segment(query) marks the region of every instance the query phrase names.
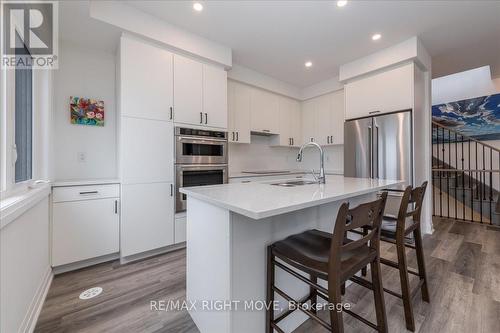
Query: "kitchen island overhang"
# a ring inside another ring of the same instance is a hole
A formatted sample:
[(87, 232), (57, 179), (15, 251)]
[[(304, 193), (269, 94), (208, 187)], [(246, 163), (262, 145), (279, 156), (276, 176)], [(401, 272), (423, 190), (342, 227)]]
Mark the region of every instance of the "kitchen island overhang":
[[(313, 184), (290, 187), (280, 187), (268, 182), (258, 182), (187, 188), (182, 188), (181, 192), (187, 195), (187, 300), (196, 304), (189, 312), (201, 332), (265, 332), (265, 309), (261, 307), (265, 304), (266, 279), (266, 249), (268, 245), (287, 236), (310, 229), (318, 229), (332, 233), (336, 216), (341, 203), (347, 201), (353, 206), (373, 199), (380, 190), (400, 185), (404, 181), (345, 177), (341, 176), (327, 176), (327, 184)], [(310, 287), (278, 269), (276, 275), (276, 284), (295, 299), (300, 299), (308, 293)], [(286, 332), (294, 329), (308, 318), (305, 314), (297, 311), (279, 323)], [(287, 303), (277, 295), (280, 309), (287, 308)]]

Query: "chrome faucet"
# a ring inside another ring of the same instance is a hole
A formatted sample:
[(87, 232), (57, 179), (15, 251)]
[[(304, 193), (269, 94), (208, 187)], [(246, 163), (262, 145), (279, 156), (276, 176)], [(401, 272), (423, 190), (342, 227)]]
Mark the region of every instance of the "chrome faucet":
[(321, 184), (325, 184), (326, 180), (324, 169), (324, 152), (322, 148), (318, 143), (314, 142), (308, 142), (304, 144), (303, 144), (300, 149), (297, 156), (297, 162), (301, 162), (302, 160), (303, 153), (303, 149), (308, 146), (314, 146), (318, 148), (320, 153), (320, 173), (318, 177), (314, 174), (314, 170), (312, 170), (312, 174), (315, 180), (316, 181)]

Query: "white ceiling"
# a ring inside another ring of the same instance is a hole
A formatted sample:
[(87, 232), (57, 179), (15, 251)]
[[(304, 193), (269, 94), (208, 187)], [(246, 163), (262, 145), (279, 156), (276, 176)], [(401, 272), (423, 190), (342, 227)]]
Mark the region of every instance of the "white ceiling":
[[(483, 65), (492, 65), (493, 76), (500, 76), (500, 1), (349, 1), (346, 7), (338, 8), (335, 1), (203, 1), (204, 9), (201, 13), (192, 10), (193, 1), (125, 1), (132, 6), (187, 30), (232, 48), (234, 62), (299, 87), (305, 87), (337, 75), (340, 65), (402, 41), (416, 35), (420, 37), (435, 61), (433, 71), (435, 77)], [(115, 49), (118, 31), (114, 30), (104, 31), (105, 24), (89, 19), (93, 25), (88, 27), (71, 8), (79, 5), (69, 1), (62, 6), (61, 15), (73, 14), (69, 17), (61, 17), (61, 33), (65, 39), (81, 36), (98, 46)], [(371, 41), (371, 34), (382, 33), (382, 39), (377, 42)], [(306, 70), (303, 63), (307, 60), (313, 61), (313, 67)]]

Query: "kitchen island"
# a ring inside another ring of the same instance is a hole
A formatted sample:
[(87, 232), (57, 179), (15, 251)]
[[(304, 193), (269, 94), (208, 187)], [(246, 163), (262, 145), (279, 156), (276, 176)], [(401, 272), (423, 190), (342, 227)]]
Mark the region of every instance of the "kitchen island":
[[(383, 189), (400, 185), (403, 181), (359, 178), (332, 175), (326, 177), (326, 184), (287, 185), (287, 180), (217, 185), (189, 188), (181, 188), (181, 192), (187, 195), (187, 300), (190, 306), (189, 313), (202, 333), (265, 332), (266, 254), (266, 246), (290, 235), (314, 228), (332, 233), (337, 212), (342, 202), (348, 201), (352, 206), (374, 199), (377, 192)], [(296, 299), (300, 299), (310, 291), (307, 285), (277, 268), (276, 285)], [(308, 318), (305, 314), (297, 311), (279, 323), (284, 332), (290, 332)], [(287, 307), (287, 303), (277, 295), (276, 299), (280, 301), (278, 312)]]

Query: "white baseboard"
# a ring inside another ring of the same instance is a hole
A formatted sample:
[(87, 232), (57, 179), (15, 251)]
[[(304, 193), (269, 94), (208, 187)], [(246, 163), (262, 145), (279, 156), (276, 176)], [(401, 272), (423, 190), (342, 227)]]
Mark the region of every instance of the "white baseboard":
[(54, 266), (53, 269), (54, 275), (56, 275), (68, 272), (95, 265), (106, 262), (115, 260), (120, 257), (118, 252), (111, 254), (85, 260), (74, 263), (67, 264), (59, 266)]
[(186, 247), (186, 242), (182, 242), (180, 243), (179, 243), (153, 250), (144, 252), (137, 254), (120, 258), (120, 264), (125, 264), (144, 259), (161, 254), (177, 250)]
[(48, 267), (44, 277), (35, 294), (32, 301), (19, 330), (19, 332), (33, 332), (35, 328), (36, 324), (44, 303), (46, 297), (50, 287), (53, 279), (53, 275), (51, 267)]

